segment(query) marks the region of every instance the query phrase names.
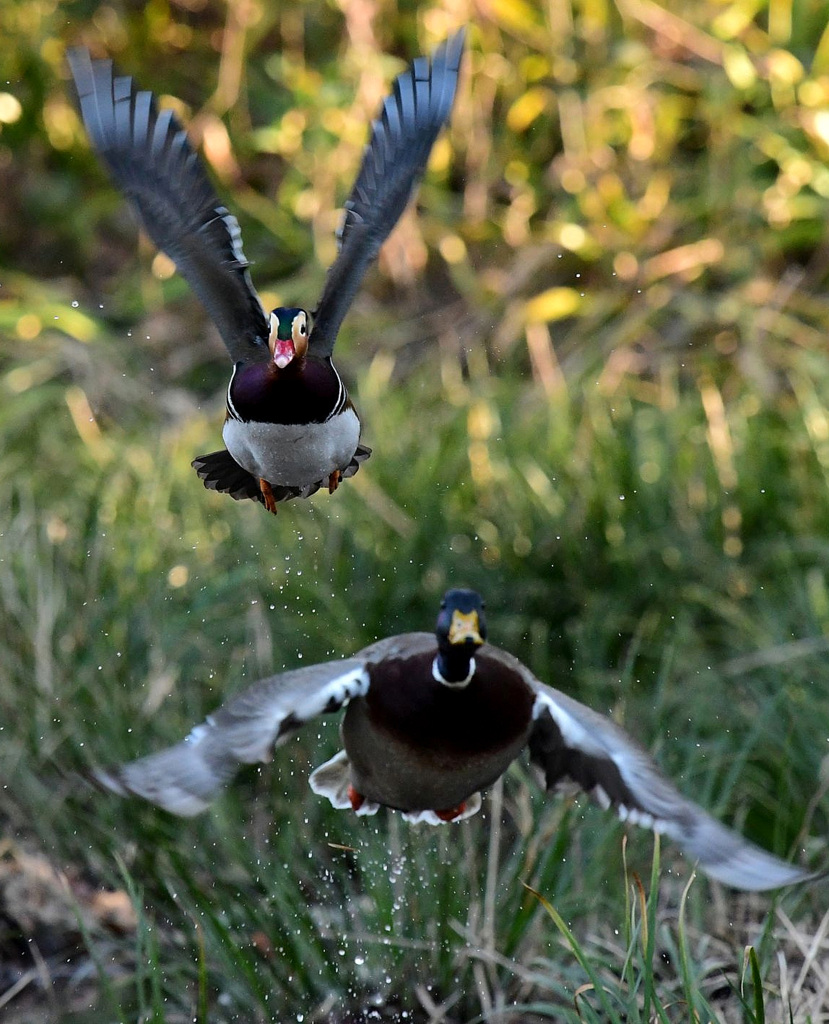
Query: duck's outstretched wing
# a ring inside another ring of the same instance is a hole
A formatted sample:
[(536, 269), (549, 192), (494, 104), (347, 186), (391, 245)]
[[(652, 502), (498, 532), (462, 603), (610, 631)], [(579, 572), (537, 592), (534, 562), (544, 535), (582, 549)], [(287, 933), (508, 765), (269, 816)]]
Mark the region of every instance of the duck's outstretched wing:
[(589, 794), (601, 806), (614, 809), (622, 819), (671, 837), (708, 876), (737, 888), (756, 891), (773, 889), (815, 876), (764, 851), (716, 821), (699, 806), (682, 795), (661, 773), (652, 760), (630, 737), (608, 719), (562, 693), (539, 682), (524, 666), (501, 651), (497, 653), (522, 671), (537, 695), (534, 710), (534, 723), (529, 742), (531, 760), (542, 770), (548, 791), (569, 780)]
[(309, 341), (309, 352), (320, 358), (331, 355), (341, 323), (351, 304), (367, 269), (403, 212), (425, 168), (431, 149), (452, 108), (463, 50), (465, 33), (462, 29), (438, 47), (430, 61), (424, 57), (417, 58), (409, 69), (396, 79), (378, 118), (372, 123), (371, 134), (358, 175), (345, 206), (344, 218), (339, 235), (340, 251), (327, 276), (323, 292), (313, 316), (313, 327)]
[(172, 259), (214, 321), (233, 361), (267, 361), (269, 322), (250, 280), (237, 219), (221, 204), (183, 129), (170, 110), (158, 111), (152, 92), (137, 90), (131, 77), (114, 75), (111, 60), (92, 60), (88, 51), (81, 47), (68, 50), (68, 60), (79, 96), (82, 116), (92, 144), (108, 167), (114, 179), (137, 212), (140, 222), (154, 243)]
[(338, 710), (351, 699), (368, 691), (368, 675), (360, 657), (300, 668), (261, 680), (226, 702), (177, 745), (110, 770), (95, 770), (92, 777), (98, 784), (122, 796), (138, 795), (180, 816), (193, 816), (203, 811), (241, 765), (269, 761), (273, 750), (297, 729), (316, 716)]

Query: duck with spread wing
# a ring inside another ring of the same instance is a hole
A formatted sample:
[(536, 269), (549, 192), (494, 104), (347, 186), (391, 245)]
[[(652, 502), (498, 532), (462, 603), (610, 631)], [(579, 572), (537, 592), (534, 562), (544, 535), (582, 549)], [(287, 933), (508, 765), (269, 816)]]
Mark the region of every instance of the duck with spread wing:
[(583, 790), (603, 807), (612, 809), (624, 820), (668, 835), (711, 877), (743, 890), (769, 890), (813, 877), (806, 871), (771, 855), (724, 826), (682, 794), (663, 776), (649, 756), (610, 720), (537, 679), (516, 657), (488, 643), (483, 601), (474, 590), (448, 590), (441, 605), (434, 634), (419, 631), (382, 639), (348, 658), (292, 670), (259, 681), (226, 702), (175, 746), (94, 776), (99, 784), (121, 795), (138, 795), (177, 815), (192, 816), (203, 811), (242, 764), (270, 761), (274, 748), (316, 716), (345, 709), (340, 731), (344, 749), (310, 775), (311, 788), (338, 808), (351, 809), (359, 815), (375, 814), (382, 805), (400, 812), (410, 821), (437, 824), (465, 819), (480, 810), (481, 791), (492, 785), (527, 747), (548, 791), (570, 782)]
[(308, 496), (324, 485), (333, 493), (342, 478), (352, 476), (371, 451), (360, 443), (361, 423), (331, 357), (338, 332), (368, 267), (405, 209), (423, 173), (433, 145), (453, 106), (464, 42), (462, 30), (438, 46), (431, 60), (420, 56), (396, 81), (372, 127), (359, 172), (347, 201), (339, 238), (339, 251), (314, 310), (280, 307), (267, 314), (252, 284), (238, 222), (218, 198), (182, 127), (169, 109), (158, 110), (153, 93), (137, 89), (131, 77), (114, 74), (111, 60), (93, 60), (86, 48), (74, 48), (67, 54), (88, 135), (154, 243), (171, 258), (215, 322), (233, 363), (223, 436), (226, 449), (196, 458), (192, 464), (207, 487), (239, 499), (254, 498), (275, 514), (279, 501)]

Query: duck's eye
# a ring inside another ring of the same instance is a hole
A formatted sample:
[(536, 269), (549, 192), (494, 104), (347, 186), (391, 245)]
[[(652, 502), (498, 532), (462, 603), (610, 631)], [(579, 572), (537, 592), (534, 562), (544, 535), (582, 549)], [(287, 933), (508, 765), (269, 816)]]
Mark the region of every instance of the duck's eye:
[(304, 336), (307, 331), (307, 327), (306, 323), (303, 319), (299, 325), (299, 331), (300, 335)]

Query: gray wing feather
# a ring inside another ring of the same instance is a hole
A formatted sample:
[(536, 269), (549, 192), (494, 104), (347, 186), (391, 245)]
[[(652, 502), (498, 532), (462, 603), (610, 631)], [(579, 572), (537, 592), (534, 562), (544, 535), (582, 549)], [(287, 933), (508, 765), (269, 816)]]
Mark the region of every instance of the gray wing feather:
[(337, 710), (354, 697), (366, 693), (368, 681), (362, 657), (358, 657), (301, 668), (261, 680), (228, 701), (175, 746), (108, 771), (96, 770), (93, 777), (99, 784), (120, 795), (138, 795), (180, 816), (193, 816), (203, 811), (242, 764), (270, 761), (272, 750), (294, 731), (316, 716)]
[(346, 202), (344, 218), (339, 234), (340, 254), (329, 270), (323, 292), (316, 309), (309, 344), (310, 351), (319, 358), (331, 355), (341, 323), (351, 304), (366, 271), (400, 217), (424, 171), (431, 149), (452, 108), (463, 50), (465, 32), (461, 30), (438, 47), (431, 61), (423, 57), (416, 59), (410, 68), (395, 80), (391, 94), (385, 101), (379, 117), (372, 124), (370, 137), (357, 178)]
[(521, 672), (537, 695), (534, 711), (535, 722), (529, 743), (531, 760), (543, 770), (547, 789), (553, 789), (566, 779), (576, 783), (603, 807), (615, 809), (621, 818), (671, 837), (710, 877), (737, 888), (759, 891), (776, 888), (816, 876), (770, 854), (723, 826), (694, 802), (684, 797), (661, 773), (653, 761), (629, 736), (608, 719), (560, 692), (539, 682), (522, 664), (504, 652), (498, 651), (497, 656)]
[(221, 204), (186, 135), (170, 110), (158, 111), (152, 93), (137, 90), (130, 76), (114, 76), (111, 60), (92, 60), (84, 47), (69, 50), (68, 59), (80, 99), (81, 113), (93, 146), (105, 162), (117, 184), (134, 207), (143, 226), (156, 245), (172, 259), (214, 320), (233, 362), (268, 360), (268, 321), (251, 282), (237, 219)]

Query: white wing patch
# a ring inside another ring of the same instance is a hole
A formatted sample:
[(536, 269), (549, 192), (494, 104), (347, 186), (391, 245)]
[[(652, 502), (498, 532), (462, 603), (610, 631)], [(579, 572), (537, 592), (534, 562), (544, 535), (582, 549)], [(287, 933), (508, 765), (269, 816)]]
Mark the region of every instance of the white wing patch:
[(596, 742), (582, 725), (561, 706), (554, 701), (544, 691), (539, 691), (534, 704), (532, 717), (535, 721), (544, 712), (549, 713), (558, 727), (567, 745), (591, 755), (608, 757), (609, 753), (606, 747)]
[[(601, 777), (601, 761), (607, 764), (606, 784), (596, 781), (590, 794), (601, 807), (610, 809), (614, 806), (620, 819), (666, 835), (678, 842), (691, 860), (697, 862), (710, 877), (737, 888), (756, 891), (767, 890), (809, 879), (809, 873), (764, 851), (721, 824), (692, 801), (684, 797), (659, 771), (647, 755), (607, 720), (574, 702), (575, 711), (568, 710), (569, 701), (557, 701), (552, 693), (538, 691), (533, 711), (534, 719), (548, 713), (558, 728), (564, 746), (599, 761), (584, 778)], [(620, 792), (618, 780), (612, 778), (614, 767), (624, 788)], [(582, 720), (578, 719), (578, 708), (584, 712)]]
[[(236, 713), (237, 723), (230, 724), (225, 721), (218, 724), (212, 714), (191, 732), (188, 739), (197, 744), (202, 738), (222, 735), (226, 746), (241, 763), (267, 762), (271, 760), (274, 747), (281, 745), (289, 738), (292, 730), (283, 728), (289, 718), (297, 725), (301, 725), (328, 710), (335, 710), (346, 705), (351, 698), (364, 695), (368, 691), (369, 677), (364, 668), (359, 667), (331, 680), (320, 688), (309, 688), (308, 694), (300, 695), (295, 691), (275, 695), (273, 701), (255, 705), (247, 721), (244, 715)], [(244, 692), (239, 699), (244, 700)]]
[(132, 793), (156, 803), (173, 813), (188, 816), (200, 813), (235, 774), (240, 764), (270, 761), (274, 748), (310, 719), (322, 713), (337, 710), (353, 698), (366, 693), (369, 681), (367, 672), (352, 661), (348, 669), (319, 685), (297, 686), (279, 676), (259, 682), (229, 701), (192, 730), (184, 740), (172, 747), (129, 763), (111, 772), (96, 772), (95, 777), (100, 784), (121, 795)]
[(368, 692), (369, 684), (369, 675), (364, 667), (360, 667), (332, 680), (325, 686), (311, 693), (302, 701), (297, 703), (292, 710), (299, 719), (306, 721), (322, 713), (329, 705), (345, 706), (349, 700), (357, 696), (363, 696)]
[(212, 223), (217, 220), (223, 220), (228, 236), (233, 254), (240, 267), (244, 268), (250, 265), (243, 252), (241, 231), (238, 221), (234, 215), (224, 206), (217, 206), (214, 211), (216, 215), (212, 220), (207, 220), (200, 230), (204, 230)]

